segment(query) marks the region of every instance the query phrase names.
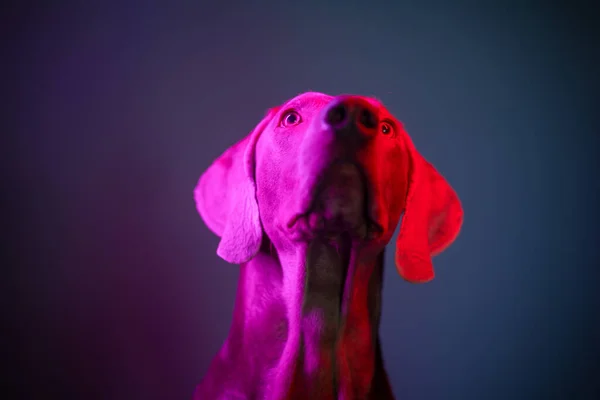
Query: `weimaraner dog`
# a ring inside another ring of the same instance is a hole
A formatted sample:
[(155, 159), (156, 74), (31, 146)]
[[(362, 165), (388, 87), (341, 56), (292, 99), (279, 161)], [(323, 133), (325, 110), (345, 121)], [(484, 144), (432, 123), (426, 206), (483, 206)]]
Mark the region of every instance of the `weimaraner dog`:
[(194, 193), (197, 210), (209, 228), (220, 237), (217, 254), (229, 263), (240, 264), (241, 268), (233, 318), (229, 335), (193, 396), (197, 400), (236, 399), (255, 400), (311, 399), (394, 399), (383, 362), (379, 334), (384, 251), (403, 215), (399, 234), (395, 244), (395, 262), (399, 274), (409, 282), (428, 282), (434, 277), (431, 258), (449, 246), (458, 235), (463, 219), (462, 206), (455, 192), (444, 178), (418, 152), (400, 122), (375, 98), (347, 95), (335, 97), (308, 91), (271, 110), (250, 134), (223, 153), (200, 178)]

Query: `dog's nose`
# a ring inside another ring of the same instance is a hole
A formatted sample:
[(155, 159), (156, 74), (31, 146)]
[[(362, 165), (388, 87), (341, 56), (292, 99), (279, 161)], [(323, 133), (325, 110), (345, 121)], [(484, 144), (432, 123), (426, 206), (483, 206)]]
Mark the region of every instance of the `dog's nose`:
[(329, 106), (325, 114), (325, 122), (335, 130), (336, 134), (350, 138), (351, 137), (358, 139), (366, 139), (374, 135), (378, 129), (379, 122), (376, 109), (367, 101), (361, 97), (353, 96), (343, 96), (335, 99)]

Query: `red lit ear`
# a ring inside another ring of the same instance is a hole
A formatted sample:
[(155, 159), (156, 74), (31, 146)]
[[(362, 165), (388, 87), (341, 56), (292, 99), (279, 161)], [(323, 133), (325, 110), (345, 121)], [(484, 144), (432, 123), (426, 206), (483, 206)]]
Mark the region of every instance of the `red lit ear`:
[(438, 173), (435, 168), (418, 153), (407, 135), (406, 140), (411, 162), (408, 179), (408, 190), (405, 209), (400, 231), (396, 243), (395, 260), (397, 269), (400, 275), (409, 282), (416, 283), (428, 282), (434, 278), (434, 272), (432, 262), (432, 257), (440, 253), (448, 247), (457, 237), (463, 221), (463, 210), (457, 195), (445, 178)]

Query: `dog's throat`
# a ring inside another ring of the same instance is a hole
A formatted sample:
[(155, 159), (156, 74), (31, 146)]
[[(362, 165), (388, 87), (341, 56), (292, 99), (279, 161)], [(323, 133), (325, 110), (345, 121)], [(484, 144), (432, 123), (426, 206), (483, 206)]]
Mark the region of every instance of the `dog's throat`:
[(318, 237), (309, 242), (306, 260), (306, 267), (305, 286), (302, 309), (302, 323), (304, 355), (304, 369), (307, 374), (315, 374), (320, 375), (312, 381), (321, 386), (317, 390), (333, 391), (333, 395), (337, 395), (336, 350), (336, 344), (342, 328), (345, 310), (345, 299), (352, 283), (353, 263), (353, 255), (357, 251), (353, 248), (351, 236), (345, 234), (333, 237)]
[(314, 307), (323, 308), (337, 316), (342, 312), (343, 295), (352, 254), (352, 240), (348, 234), (340, 234), (342, 235), (325, 237), (321, 236), (314, 239), (309, 243), (306, 261), (306, 280), (303, 306), (303, 310), (307, 311)]

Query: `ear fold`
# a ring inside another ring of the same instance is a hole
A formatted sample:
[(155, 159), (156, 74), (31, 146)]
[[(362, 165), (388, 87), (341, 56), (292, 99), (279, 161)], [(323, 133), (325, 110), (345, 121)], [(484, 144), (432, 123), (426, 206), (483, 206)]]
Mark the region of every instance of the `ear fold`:
[(430, 281), (435, 277), (431, 258), (446, 249), (457, 237), (463, 221), (463, 210), (458, 196), (443, 176), (438, 173), (435, 168), (418, 153), (407, 136), (407, 145), (411, 161), (408, 180), (408, 190), (405, 209), (401, 227), (396, 243), (395, 261), (399, 274), (409, 282), (418, 283)]
[(256, 195), (256, 186), (254, 178), (255, 158), (255, 148), (258, 138), (277, 110), (272, 108), (263, 119), (250, 134), (227, 150), (202, 174), (194, 191), (194, 196), (198, 212), (206, 224), (216, 235), (222, 237), (216, 252), (220, 257), (233, 264), (240, 264), (249, 260), (259, 251), (263, 234)]

